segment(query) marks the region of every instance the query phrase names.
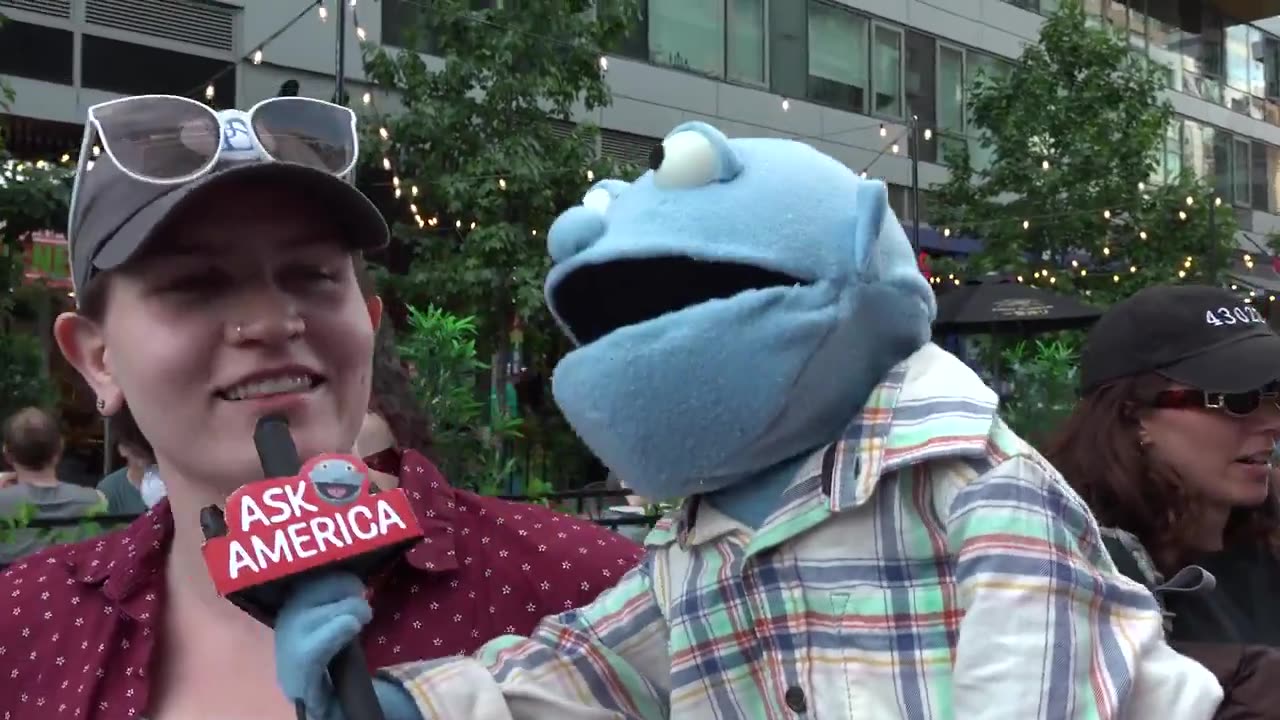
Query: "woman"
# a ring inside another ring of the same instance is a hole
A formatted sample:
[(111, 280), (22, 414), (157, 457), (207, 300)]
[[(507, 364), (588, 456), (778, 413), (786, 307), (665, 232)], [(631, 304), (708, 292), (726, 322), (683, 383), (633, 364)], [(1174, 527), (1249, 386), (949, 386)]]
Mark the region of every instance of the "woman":
[[(295, 712), (276, 686), (272, 632), (217, 596), (202, 561), (199, 510), (263, 475), (252, 439), (255, 423), (265, 414), (284, 414), (301, 456), (351, 451), (368, 406), (374, 334), (381, 320), (381, 301), (356, 285), (361, 251), (385, 244), (389, 230), (373, 205), (340, 178), (356, 161), (351, 112), (303, 98), (283, 98), (252, 116), (227, 110), (209, 118), (202, 107), (172, 98), (140, 96), (93, 109), (85, 146), (104, 150), (79, 171), (68, 234), (78, 309), (56, 321), (55, 336), (63, 353), (94, 390), (101, 414), (135, 424), (152, 447), (169, 497), (127, 528), (92, 542), (51, 549), (11, 568), (0, 579), (8, 594), (0, 625), (0, 716), (14, 720), (67, 717), (101, 720), (138, 716), (153, 720), (228, 718), (292, 719)], [(380, 579), (372, 597), (376, 618), (363, 637), (368, 662), (378, 667), (428, 654), (466, 651), (455, 645), (495, 632), (488, 586), (474, 585), (480, 559), (463, 556), (448, 545), (462, 509), (446, 497), (408, 492), (426, 537)], [(551, 563), (582, 563), (585, 547), (594, 564), (626, 569), (635, 549), (586, 541), (592, 528), (569, 528), (559, 519), (566, 540), (545, 542), (535, 559), (509, 559), (510, 592), (542, 614), (546, 595), (537, 572)], [(267, 131), (282, 155), (298, 143), (326, 151), (293, 157), (269, 157), (249, 134)], [(430, 464), (414, 464), (415, 477), (431, 482)], [(605, 586), (583, 582), (572, 602)], [(445, 594), (456, 610), (448, 616), (437, 611)], [(221, 137), (218, 157), (202, 142)]]
[[(1173, 642), (1243, 643), (1280, 646), (1280, 616), (1274, 611), (1274, 598), (1280, 595), (1280, 563), (1277, 558), (1280, 521), (1274, 488), (1272, 457), (1280, 429), (1276, 382), (1280, 375), (1280, 340), (1255, 309), (1227, 291), (1202, 285), (1149, 288), (1109, 309), (1090, 334), (1080, 364), (1083, 396), (1046, 455), (1090, 505), (1098, 520), (1117, 541), (1110, 547), (1119, 567), (1136, 580), (1157, 591), (1171, 616), (1170, 637)], [(1201, 576), (1200, 567), (1212, 574), (1213, 582)]]

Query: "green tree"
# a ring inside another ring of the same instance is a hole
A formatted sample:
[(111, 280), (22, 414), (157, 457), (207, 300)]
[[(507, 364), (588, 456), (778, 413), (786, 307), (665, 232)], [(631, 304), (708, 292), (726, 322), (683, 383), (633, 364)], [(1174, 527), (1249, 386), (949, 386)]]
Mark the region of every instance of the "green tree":
[(407, 27), (413, 45), (446, 59), (429, 65), (419, 53), (365, 46), (366, 71), (381, 91), (389, 91), (401, 107), (366, 118), (367, 144), (406, 208), (394, 231), (395, 243), (409, 251), (408, 271), (385, 279), (400, 300), (422, 308), (434, 304), (460, 316), (475, 318), (479, 351), (496, 353), (501, 370), (510, 343), (522, 340), (525, 357), (542, 355), (558, 340), (543, 306), (542, 285), (549, 266), (544, 234), (557, 213), (579, 201), (593, 180), (627, 171), (595, 153), (598, 128), (584, 122), (565, 132), (576, 110), (593, 111), (611, 102), (602, 52), (618, 45), (639, 15), (633, 0), (521, 0), (518, 8), (464, 0), (436, 0), (415, 5), (421, 10)]
[(995, 154), (990, 165), (976, 169), (964, 147), (949, 157), (951, 178), (937, 189), (933, 222), (949, 231), (982, 239), (982, 250), (966, 259), (961, 274), (969, 277), (994, 272), (1069, 293), (1090, 295), (1092, 300), (1105, 303), (1124, 297), (1147, 285), (1180, 281), (1217, 283), (1234, 246), (1235, 222), (1228, 207), (1215, 207), (1214, 189), (1189, 173), (1165, 177), (1160, 171), (1167, 131), (1174, 119), (1172, 107), (1160, 95), (1166, 83), (1161, 68), (1131, 49), (1126, 39), (1109, 29), (1091, 25), (1077, 0), (1068, 0), (1043, 25), (1038, 43), (1027, 47), (1016, 65), (1004, 77), (980, 76), (969, 91), (970, 116), (982, 130), (981, 144)]

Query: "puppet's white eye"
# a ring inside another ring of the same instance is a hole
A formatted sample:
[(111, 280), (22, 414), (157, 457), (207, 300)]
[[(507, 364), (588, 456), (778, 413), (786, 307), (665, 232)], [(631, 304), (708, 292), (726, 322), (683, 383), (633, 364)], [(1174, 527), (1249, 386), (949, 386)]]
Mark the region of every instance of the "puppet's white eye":
[(720, 167), (717, 149), (707, 137), (697, 131), (681, 131), (667, 138), (651, 152), (650, 166), (654, 171), (654, 184), (663, 188), (691, 188), (709, 184), (718, 179)]
[(586, 207), (602, 214), (606, 213), (613, 197), (605, 188), (597, 188), (587, 192), (583, 199), (581, 204)]

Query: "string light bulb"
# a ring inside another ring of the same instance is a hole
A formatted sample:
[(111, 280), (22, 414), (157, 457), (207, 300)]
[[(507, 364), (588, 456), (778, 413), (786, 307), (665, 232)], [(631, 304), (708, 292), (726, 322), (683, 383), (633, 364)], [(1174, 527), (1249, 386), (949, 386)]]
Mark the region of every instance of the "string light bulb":
[(1180, 220), (1182, 221), (1186, 221), (1187, 219), (1187, 215), (1185, 211), (1181, 210), (1179, 210), (1178, 215)]
[(1141, 240), (1146, 240), (1148, 236), (1145, 230), (1140, 230), (1138, 234), (1138, 235)]
[(318, 7), (318, 13), (319, 17), (322, 22), (326, 22), (328, 18), (328, 12), (327, 8), (323, 4)]
[(1145, 183), (1141, 181), (1140, 180), (1137, 184), (1137, 188), (1139, 192), (1145, 192), (1146, 188)]
[(932, 139), (933, 133), (931, 129), (925, 128), (923, 135), (924, 139), (927, 141)]
[(378, 132), (381, 139), (385, 141), (389, 139), (389, 134), (388, 130), (384, 127), (380, 127)]
[(882, 122), (879, 126), (879, 133), (880, 137), (887, 137), (887, 128)]
[(392, 167), (389, 158), (384, 157), (382, 161), (383, 166), (385, 171), (391, 171)]
[(894, 142), (891, 146), (891, 152), (896, 155), (899, 151), (899, 144)]
[(411, 197), (417, 197), (419, 192), (418, 186), (412, 184), (410, 191)]
[(1137, 268), (1136, 265), (1130, 265), (1129, 270), (1131, 274), (1135, 274), (1137, 272)]
[(1189, 206), (1193, 206), (1194, 204), (1194, 200), (1193, 196), (1188, 195), (1185, 200), (1186, 204)]
[(1103, 214), (1104, 219), (1111, 219), (1111, 214), (1110, 210), (1105, 210), (1104, 209)]
[(256, 65), (261, 64), (263, 57), (263, 52), (260, 48), (254, 51), (252, 58), (252, 63)]
[(1042, 169), (1046, 171), (1050, 169), (1050, 164), (1048, 160), (1046, 159), (1047, 160), (1043, 160), (1041, 165)]
[(789, 99), (783, 98), (781, 102), (781, 107), (784, 112), (788, 111), (790, 108), (790, 104)]
[(588, 182), (593, 182), (595, 177), (592, 170), (588, 169), (585, 173), (586, 178)]
[(1022, 224), (1023, 229), (1025, 230), (1029, 229), (1030, 225), (1029, 221), (1025, 220), (1024, 220)]
[(1222, 198), (1220, 197), (1215, 197), (1214, 200), (1214, 206), (1219, 208), (1222, 204)]
[(371, 104), (372, 100), (372, 96), (370, 92), (365, 92), (362, 96), (362, 100), (363, 104), (367, 105)]
[(356, 35), (360, 41), (365, 41), (367, 38), (367, 33), (363, 27), (357, 26), (356, 29)]
[(948, 239), (951, 235), (951, 230), (948, 228), (944, 228), (943, 231), (943, 236)]
[(214, 85), (210, 84), (205, 88), (205, 95), (206, 99), (210, 100), (214, 99), (215, 95), (215, 90)]
[(505, 179), (500, 178), (498, 181), (498, 185), (500, 190), (506, 190), (507, 185)]
[(602, 72), (608, 72), (608, 58), (602, 55), (599, 59), (598, 63), (599, 67)]

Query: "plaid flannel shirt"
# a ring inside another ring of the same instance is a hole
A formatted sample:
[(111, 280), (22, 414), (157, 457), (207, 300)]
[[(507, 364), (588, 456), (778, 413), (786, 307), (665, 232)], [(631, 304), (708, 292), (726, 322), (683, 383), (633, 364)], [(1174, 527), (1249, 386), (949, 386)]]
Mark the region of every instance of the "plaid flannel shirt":
[(650, 533), (646, 560), (590, 605), (543, 620), (530, 638), (504, 637), (491, 641), (472, 658), (407, 664), (386, 671), (408, 688), (424, 717), (517, 720), (858, 718), (864, 720), (1209, 719), (1223, 694), (1210, 672), (1172, 651), (1164, 641), (1159, 608), (1150, 594), (1115, 571), (1092, 516), (1055, 470), (997, 419), (997, 397), (961, 362), (931, 343), (894, 369), (874, 391), (841, 440), (813, 454), (783, 496), (780, 508), (755, 532), (694, 497)]

